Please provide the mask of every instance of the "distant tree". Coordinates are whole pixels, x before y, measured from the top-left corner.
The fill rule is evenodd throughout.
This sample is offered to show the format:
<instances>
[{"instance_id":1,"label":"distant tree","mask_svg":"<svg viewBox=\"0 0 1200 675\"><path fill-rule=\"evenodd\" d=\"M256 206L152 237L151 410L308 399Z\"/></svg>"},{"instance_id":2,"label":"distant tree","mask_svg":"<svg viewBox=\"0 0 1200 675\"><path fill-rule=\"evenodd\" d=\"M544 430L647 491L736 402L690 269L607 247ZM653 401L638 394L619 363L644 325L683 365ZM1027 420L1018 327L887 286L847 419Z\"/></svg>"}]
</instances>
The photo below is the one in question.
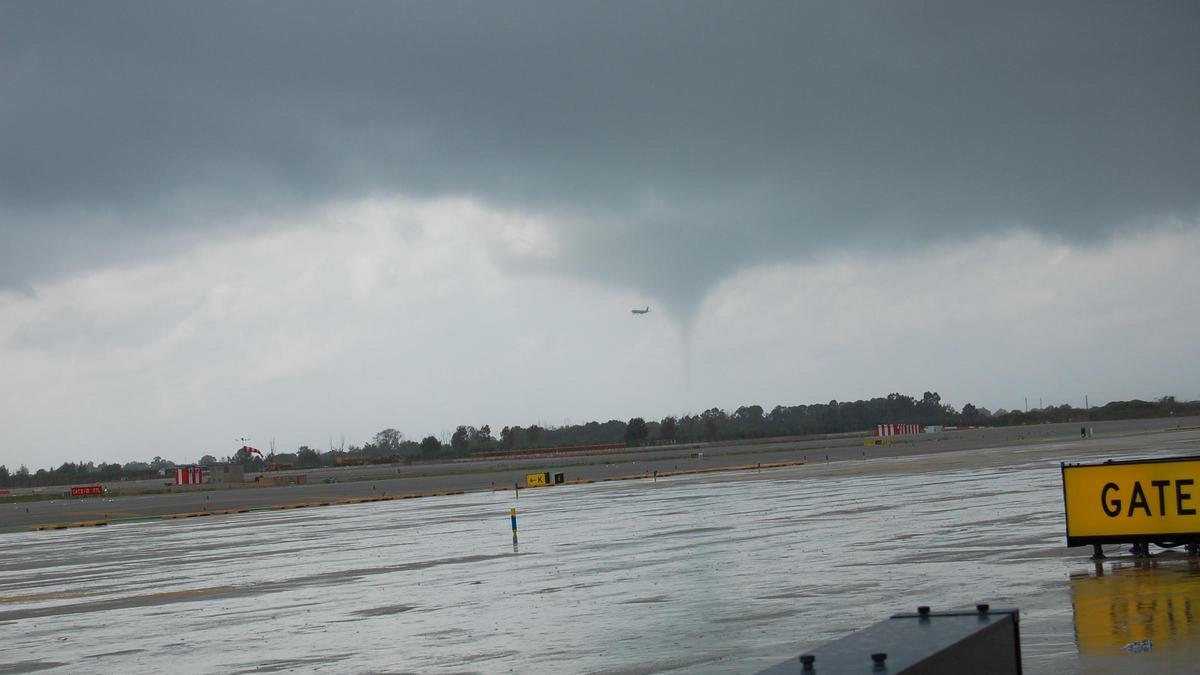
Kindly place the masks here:
<instances>
[{"instance_id":1,"label":"distant tree","mask_svg":"<svg viewBox=\"0 0 1200 675\"><path fill-rule=\"evenodd\" d=\"M205 454L199 459L198 463L202 466L209 466L213 465L217 463L217 459L213 456L209 454Z\"/></svg>"},{"instance_id":2,"label":"distant tree","mask_svg":"<svg viewBox=\"0 0 1200 675\"><path fill-rule=\"evenodd\" d=\"M296 453L296 462L299 467L304 468L312 468L320 466L321 462L320 453L307 445L299 447Z\"/></svg>"},{"instance_id":3,"label":"distant tree","mask_svg":"<svg viewBox=\"0 0 1200 675\"><path fill-rule=\"evenodd\" d=\"M968 403L963 406L961 413L961 417L964 423L973 424L979 419L979 413L977 407L970 403Z\"/></svg>"},{"instance_id":4,"label":"distant tree","mask_svg":"<svg viewBox=\"0 0 1200 675\"><path fill-rule=\"evenodd\" d=\"M16 474L18 477L27 478L30 476L30 471L26 465L21 464Z\"/></svg>"},{"instance_id":5,"label":"distant tree","mask_svg":"<svg viewBox=\"0 0 1200 675\"><path fill-rule=\"evenodd\" d=\"M405 440L400 445L400 454L404 457L411 457L419 455L421 451L420 443L410 440Z\"/></svg>"},{"instance_id":6,"label":"distant tree","mask_svg":"<svg viewBox=\"0 0 1200 675\"><path fill-rule=\"evenodd\" d=\"M529 446L536 447L540 440L543 428L536 424L532 424L526 430L526 434Z\"/></svg>"},{"instance_id":7,"label":"distant tree","mask_svg":"<svg viewBox=\"0 0 1200 675\"><path fill-rule=\"evenodd\" d=\"M392 428L387 428L374 435L373 444L377 447L377 452L388 455L398 453L403 439L403 434L397 430Z\"/></svg>"},{"instance_id":8,"label":"distant tree","mask_svg":"<svg viewBox=\"0 0 1200 675\"><path fill-rule=\"evenodd\" d=\"M500 444L505 449L512 449L516 443L516 438L519 427L517 428L506 426L502 428L500 435Z\"/></svg>"},{"instance_id":9,"label":"distant tree","mask_svg":"<svg viewBox=\"0 0 1200 675\"><path fill-rule=\"evenodd\" d=\"M156 455L150 463L151 470L160 472L168 468L171 468L175 466L174 462L168 461Z\"/></svg>"},{"instance_id":10,"label":"distant tree","mask_svg":"<svg viewBox=\"0 0 1200 675\"><path fill-rule=\"evenodd\" d=\"M667 416L660 421L659 430L660 437L666 440L673 440L677 432L677 419L673 416Z\"/></svg>"},{"instance_id":11,"label":"distant tree","mask_svg":"<svg viewBox=\"0 0 1200 675\"><path fill-rule=\"evenodd\" d=\"M928 423L936 423L940 421L944 418L944 410L941 404L941 396L936 392L925 391L921 401L916 405L923 422Z\"/></svg>"},{"instance_id":12,"label":"distant tree","mask_svg":"<svg viewBox=\"0 0 1200 675\"><path fill-rule=\"evenodd\" d=\"M734 423L740 427L753 428L761 424L763 420L763 407L756 405L739 407L734 413L733 418Z\"/></svg>"},{"instance_id":13,"label":"distant tree","mask_svg":"<svg viewBox=\"0 0 1200 675\"><path fill-rule=\"evenodd\" d=\"M471 427L471 443L480 449L489 447L494 442L489 425L485 424L477 429Z\"/></svg>"},{"instance_id":14,"label":"distant tree","mask_svg":"<svg viewBox=\"0 0 1200 675\"><path fill-rule=\"evenodd\" d=\"M420 450L422 456L429 457L433 457L440 453L442 447L439 439L431 435L426 437L421 441Z\"/></svg>"},{"instance_id":15,"label":"distant tree","mask_svg":"<svg viewBox=\"0 0 1200 675\"><path fill-rule=\"evenodd\" d=\"M727 420L725 412L715 407L705 411L700 415L703 421L704 435L707 440L711 441L717 439L723 424Z\"/></svg>"},{"instance_id":16,"label":"distant tree","mask_svg":"<svg viewBox=\"0 0 1200 675\"><path fill-rule=\"evenodd\" d=\"M5 465L0 465L0 484L6 484L10 477L9 471Z\"/></svg>"},{"instance_id":17,"label":"distant tree","mask_svg":"<svg viewBox=\"0 0 1200 675\"><path fill-rule=\"evenodd\" d=\"M464 452L469 448L469 432L467 426L458 426L451 438L450 445L455 451Z\"/></svg>"},{"instance_id":18,"label":"distant tree","mask_svg":"<svg viewBox=\"0 0 1200 675\"><path fill-rule=\"evenodd\" d=\"M644 419L640 417L636 417L629 420L626 427L625 436L626 443L629 445L637 445L643 442L648 436L648 428Z\"/></svg>"}]
</instances>

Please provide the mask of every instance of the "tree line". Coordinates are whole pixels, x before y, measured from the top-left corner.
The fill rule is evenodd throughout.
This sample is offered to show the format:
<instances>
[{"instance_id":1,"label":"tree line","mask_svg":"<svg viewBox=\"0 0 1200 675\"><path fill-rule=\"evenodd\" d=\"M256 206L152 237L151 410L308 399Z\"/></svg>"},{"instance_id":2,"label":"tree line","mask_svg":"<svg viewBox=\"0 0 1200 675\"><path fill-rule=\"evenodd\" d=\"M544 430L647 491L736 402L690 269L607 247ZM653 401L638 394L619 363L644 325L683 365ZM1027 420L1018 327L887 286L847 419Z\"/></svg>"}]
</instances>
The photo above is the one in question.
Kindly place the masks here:
<instances>
[{"instance_id":1,"label":"tree line","mask_svg":"<svg viewBox=\"0 0 1200 675\"><path fill-rule=\"evenodd\" d=\"M936 425L1001 426L1200 415L1200 401L1178 401L1172 395L1153 400L1114 401L1098 407L1083 409L1064 404L1027 410L991 410L968 403L960 409L942 402L938 392L926 392L919 398L897 393L865 400L775 407L769 411L758 405L742 406L731 412L714 407L697 414L671 415L658 420L634 419L555 426L504 426L495 434L489 424L458 426L446 442L431 434L418 441L407 439L396 428L383 429L362 445L321 450L305 445L290 453L270 453L263 457L241 449L219 461L242 464L249 472L272 468L310 468L336 466L339 456L364 456L420 461L462 458L477 453L582 445L710 442L783 436L802 436L871 431L877 423ZM0 464L0 487L24 487L147 479L167 475L176 464L157 456L149 462L109 463L67 462L58 467L32 472L22 464L15 472ZM218 458L207 454L198 460L201 465L217 464Z\"/></svg>"}]
</instances>

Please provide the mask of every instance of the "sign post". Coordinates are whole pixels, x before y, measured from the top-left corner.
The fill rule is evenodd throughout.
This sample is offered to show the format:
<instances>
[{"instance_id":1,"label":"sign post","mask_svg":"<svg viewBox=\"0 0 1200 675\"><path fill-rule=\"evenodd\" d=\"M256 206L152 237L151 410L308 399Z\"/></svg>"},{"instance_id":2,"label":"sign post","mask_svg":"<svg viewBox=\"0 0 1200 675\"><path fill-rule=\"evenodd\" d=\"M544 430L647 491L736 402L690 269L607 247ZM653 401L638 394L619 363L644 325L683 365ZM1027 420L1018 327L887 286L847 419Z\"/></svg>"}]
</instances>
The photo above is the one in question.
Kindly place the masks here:
<instances>
[{"instance_id":1,"label":"sign post","mask_svg":"<svg viewBox=\"0 0 1200 675\"><path fill-rule=\"evenodd\" d=\"M512 534L512 538L514 551L517 551L518 541L517 516L517 509L513 506L510 511Z\"/></svg>"}]
</instances>

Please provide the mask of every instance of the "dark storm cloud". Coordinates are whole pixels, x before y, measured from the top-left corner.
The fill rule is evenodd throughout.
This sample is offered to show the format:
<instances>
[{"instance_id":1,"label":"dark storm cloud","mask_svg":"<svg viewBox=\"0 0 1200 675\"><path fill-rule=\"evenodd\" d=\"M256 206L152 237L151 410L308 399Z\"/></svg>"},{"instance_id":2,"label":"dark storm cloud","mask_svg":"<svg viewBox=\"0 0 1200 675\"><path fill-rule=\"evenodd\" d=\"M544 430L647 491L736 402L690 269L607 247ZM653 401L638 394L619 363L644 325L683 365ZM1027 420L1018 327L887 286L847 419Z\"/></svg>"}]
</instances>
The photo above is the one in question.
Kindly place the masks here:
<instances>
[{"instance_id":1,"label":"dark storm cloud","mask_svg":"<svg viewBox=\"0 0 1200 675\"><path fill-rule=\"evenodd\" d=\"M470 195L505 208L562 214L567 271L637 288L687 316L711 284L745 264L852 248L870 252L1022 226L1079 242L1174 217L1193 220L1200 206L1200 6L1195 3L721 3L231 3L28 3L7 3L0 11L0 285L17 285L89 264L105 264L211 236L208 226L382 192L417 196Z\"/></svg>"}]
</instances>

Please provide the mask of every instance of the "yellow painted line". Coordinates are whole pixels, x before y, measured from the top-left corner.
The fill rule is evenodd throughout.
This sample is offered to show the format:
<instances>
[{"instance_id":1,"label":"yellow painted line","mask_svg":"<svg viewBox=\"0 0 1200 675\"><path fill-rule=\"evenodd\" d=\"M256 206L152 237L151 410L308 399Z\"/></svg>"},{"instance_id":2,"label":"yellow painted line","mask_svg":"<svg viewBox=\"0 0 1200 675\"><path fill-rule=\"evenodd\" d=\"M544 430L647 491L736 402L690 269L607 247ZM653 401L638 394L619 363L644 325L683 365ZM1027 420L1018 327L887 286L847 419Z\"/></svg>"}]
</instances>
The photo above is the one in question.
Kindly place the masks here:
<instances>
[{"instance_id":1,"label":"yellow painted line","mask_svg":"<svg viewBox=\"0 0 1200 675\"><path fill-rule=\"evenodd\" d=\"M53 593L7 596L0 596L0 603L33 602L51 600L65 600L78 599L106 595L111 594L107 592L80 592L76 593Z\"/></svg>"},{"instance_id":2,"label":"yellow painted line","mask_svg":"<svg viewBox=\"0 0 1200 675\"><path fill-rule=\"evenodd\" d=\"M71 528L93 527L108 526L108 521L83 521L79 522L61 523L31 526L30 531L61 530Z\"/></svg>"},{"instance_id":3,"label":"yellow painted line","mask_svg":"<svg viewBox=\"0 0 1200 675\"><path fill-rule=\"evenodd\" d=\"M249 512L249 508L232 508L228 509L221 509L209 511L191 512L160 515L160 519L172 520L176 519L187 518L204 517L216 515L225 515L237 513L244 513Z\"/></svg>"}]
</instances>

